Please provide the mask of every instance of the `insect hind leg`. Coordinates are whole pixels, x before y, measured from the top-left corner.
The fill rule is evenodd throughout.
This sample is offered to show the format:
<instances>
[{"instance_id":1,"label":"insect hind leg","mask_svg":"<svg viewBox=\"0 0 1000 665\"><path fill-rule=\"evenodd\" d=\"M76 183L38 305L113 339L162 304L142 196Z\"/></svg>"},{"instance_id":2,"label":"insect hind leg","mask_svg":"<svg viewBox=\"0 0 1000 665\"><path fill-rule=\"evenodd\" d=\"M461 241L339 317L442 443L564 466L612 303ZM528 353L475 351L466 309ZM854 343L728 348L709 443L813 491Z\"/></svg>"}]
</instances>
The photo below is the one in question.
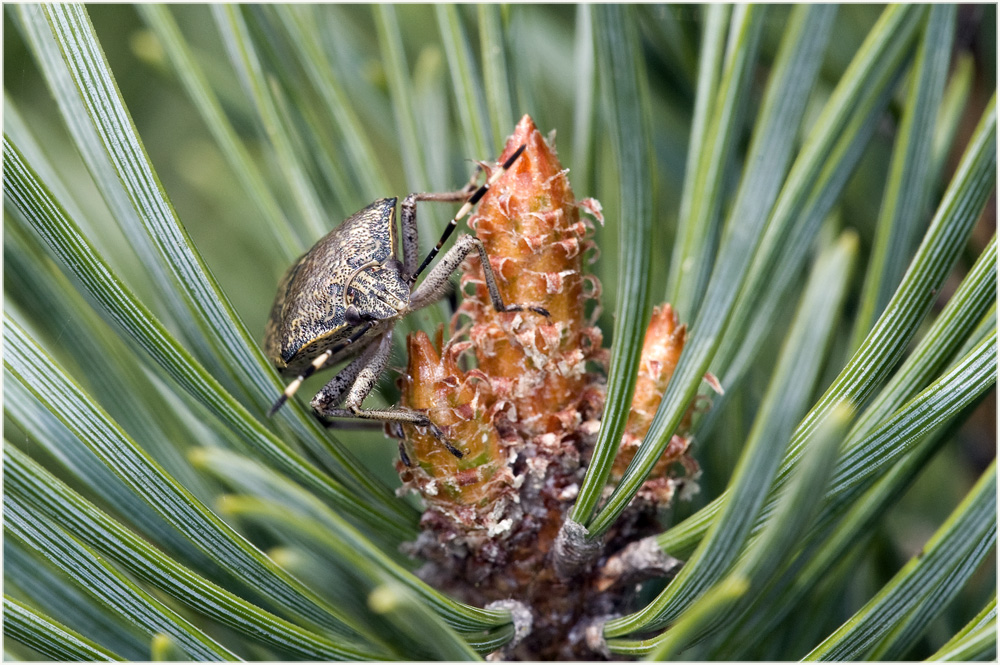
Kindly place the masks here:
<instances>
[{"instance_id":1,"label":"insect hind leg","mask_svg":"<svg viewBox=\"0 0 1000 665\"><path fill-rule=\"evenodd\" d=\"M433 433L454 456L461 458L463 454L445 439L440 429L430 421L426 415L402 408L375 409L367 410L361 408L363 400L370 394L387 363L391 352L392 330L389 329L324 387L312 400L312 407L322 418L348 418L379 421L399 424L408 423L429 427ZM343 398L344 408L337 406Z\"/></svg>"},{"instance_id":2,"label":"insect hind leg","mask_svg":"<svg viewBox=\"0 0 1000 665\"><path fill-rule=\"evenodd\" d=\"M391 423L402 424L406 423L429 428L433 434L451 454L460 459L465 455L446 439L443 432L425 415L411 410L397 407L386 409L354 409L346 408L328 409L323 415L333 418L351 418L375 420Z\"/></svg>"},{"instance_id":3,"label":"insect hind leg","mask_svg":"<svg viewBox=\"0 0 1000 665\"><path fill-rule=\"evenodd\" d=\"M315 372L323 368L331 358L348 346L357 342L373 327L369 322L348 339L336 347L319 354L293 381L288 384L283 392L266 413L268 417L272 417L295 393L305 380L312 376Z\"/></svg>"},{"instance_id":4,"label":"insect hind leg","mask_svg":"<svg viewBox=\"0 0 1000 665\"><path fill-rule=\"evenodd\" d=\"M348 392L356 383L358 377L364 368L370 365L373 357L379 349L380 343L373 343L364 348L359 356L354 359L326 384L312 399L311 406L321 417L326 411L339 405L343 402Z\"/></svg>"}]
</instances>

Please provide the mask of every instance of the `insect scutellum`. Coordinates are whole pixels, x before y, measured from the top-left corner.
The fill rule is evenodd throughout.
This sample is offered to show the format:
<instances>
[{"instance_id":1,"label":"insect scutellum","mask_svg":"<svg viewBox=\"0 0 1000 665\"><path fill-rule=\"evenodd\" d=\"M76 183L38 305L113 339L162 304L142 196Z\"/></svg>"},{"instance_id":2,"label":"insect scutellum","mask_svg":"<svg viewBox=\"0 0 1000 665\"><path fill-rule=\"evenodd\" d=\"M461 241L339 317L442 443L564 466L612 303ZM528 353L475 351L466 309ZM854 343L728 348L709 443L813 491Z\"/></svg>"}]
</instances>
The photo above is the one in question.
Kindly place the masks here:
<instances>
[{"instance_id":1,"label":"insect scutellum","mask_svg":"<svg viewBox=\"0 0 1000 665\"><path fill-rule=\"evenodd\" d=\"M397 319L438 300L448 291L450 276L473 249L479 253L492 306L498 311L532 311L547 317L549 312L538 306L505 305L482 243L472 235L463 233L417 286L416 282L436 257L461 220L525 151L523 144L475 190L474 180L464 189L443 193L414 193L406 197L400 207L400 258L396 251L396 198L379 199L345 220L308 250L288 271L281 281L265 332L265 351L281 373L296 375L267 413L271 417L312 374L343 359L354 358L316 394L310 405L321 418L357 418L427 426L449 451L460 458L462 453L444 439L442 432L422 413L399 407L373 410L361 409L361 403L374 387L388 361L393 330ZM418 266L417 202L464 202L444 230L438 242Z\"/></svg>"}]
</instances>

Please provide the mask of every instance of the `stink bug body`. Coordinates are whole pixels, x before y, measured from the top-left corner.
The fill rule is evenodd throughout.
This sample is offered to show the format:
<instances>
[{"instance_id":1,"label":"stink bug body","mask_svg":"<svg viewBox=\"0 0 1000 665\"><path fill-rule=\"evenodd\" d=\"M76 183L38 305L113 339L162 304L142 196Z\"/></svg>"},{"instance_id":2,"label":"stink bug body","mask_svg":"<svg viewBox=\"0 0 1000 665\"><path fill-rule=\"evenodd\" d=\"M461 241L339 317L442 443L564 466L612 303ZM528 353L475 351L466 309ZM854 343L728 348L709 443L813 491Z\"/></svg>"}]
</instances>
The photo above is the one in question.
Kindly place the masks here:
<instances>
[{"instance_id":1,"label":"stink bug body","mask_svg":"<svg viewBox=\"0 0 1000 665\"><path fill-rule=\"evenodd\" d=\"M472 235L461 235L418 287L415 283L461 220L524 151L523 144L480 188L473 184L454 192L434 194L409 194L401 205L400 235L397 239L396 198L380 199L346 219L297 261L282 278L265 332L265 352L281 373L296 376L269 411L274 414L311 374L347 358L354 357L312 400L312 407L321 416L359 418L429 426L453 454L462 454L446 442L425 414L401 408L366 410L360 407L388 362L393 328L400 318L441 298L448 289L450 276L473 249L480 255L491 300L496 311L520 311L527 309L548 317L544 308L504 304L482 243ZM436 245L418 267L417 201L456 202L466 200Z\"/></svg>"}]
</instances>

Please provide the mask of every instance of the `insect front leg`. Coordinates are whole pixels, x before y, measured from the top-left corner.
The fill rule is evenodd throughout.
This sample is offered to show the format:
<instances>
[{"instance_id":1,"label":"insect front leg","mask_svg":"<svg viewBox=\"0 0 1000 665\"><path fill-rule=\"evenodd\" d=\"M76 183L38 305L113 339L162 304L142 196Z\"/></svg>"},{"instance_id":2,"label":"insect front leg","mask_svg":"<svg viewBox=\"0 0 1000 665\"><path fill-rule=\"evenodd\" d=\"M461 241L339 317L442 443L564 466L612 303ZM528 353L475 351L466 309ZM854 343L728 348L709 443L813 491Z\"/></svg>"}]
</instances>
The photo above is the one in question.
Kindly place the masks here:
<instances>
[{"instance_id":1,"label":"insect front leg","mask_svg":"<svg viewBox=\"0 0 1000 665\"><path fill-rule=\"evenodd\" d=\"M425 270L441 250L444 244L456 228L458 223L482 198L496 182L518 159L527 146L523 143L489 178L485 183L472 191L474 186L468 186L460 192L472 192L463 205L451 220L444 230L438 242L415 271L405 270L407 278L411 286L415 283L420 274ZM412 207L412 221L415 234L415 201ZM450 196L459 192L442 195L417 195L420 196ZM424 200L450 200L445 198L429 198Z\"/></svg>"},{"instance_id":2,"label":"insect front leg","mask_svg":"<svg viewBox=\"0 0 1000 665\"><path fill-rule=\"evenodd\" d=\"M416 272L419 258L419 234L417 222L417 203L426 201L447 202L465 201L476 189L475 180L478 173L478 168L468 186L459 190L441 193L411 193L402 201L400 223L402 235L403 277L407 279Z\"/></svg>"},{"instance_id":3,"label":"insect front leg","mask_svg":"<svg viewBox=\"0 0 1000 665\"><path fill-rule=\"evenodd\" d=\"M492 305L496 311L507 312L529 310L548 317L549 313L545 308L533 306L524 306L516 304L506 305L501 296L489 258L481 241L474 236L463 234L430 272L418 288L411 294L410 309L415 310L426 306L441 298L448 288L450 275L456 271L469 253L474 249L479 253L486 283Z\"/></svg>"}]
</instances>

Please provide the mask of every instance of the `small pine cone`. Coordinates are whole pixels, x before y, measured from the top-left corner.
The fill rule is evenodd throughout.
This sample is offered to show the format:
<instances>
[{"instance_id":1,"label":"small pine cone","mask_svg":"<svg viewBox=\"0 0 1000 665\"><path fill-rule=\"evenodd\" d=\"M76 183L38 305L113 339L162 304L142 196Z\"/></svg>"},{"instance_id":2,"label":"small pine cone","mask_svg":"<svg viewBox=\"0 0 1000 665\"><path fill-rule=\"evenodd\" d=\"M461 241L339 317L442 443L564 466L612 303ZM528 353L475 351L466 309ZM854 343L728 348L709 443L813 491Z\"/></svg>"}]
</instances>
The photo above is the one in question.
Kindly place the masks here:
<instances>
[{"instance_id":1,"label":"small pine cone","mask_svg":"<svg viewBox=\"0 0 1000 665\"><path fill-rule=\"evenodd\" d=\"M461 578L475 582L476 593L468 598L477 602L504 598L539 575L564 515L576 495L595 436L604 399L604 378L586 369L588 361L600 366L605 360L600 331L587 320L588 307L601 291L597 279L582 274L584 256L592 246L592 224L580 220L580 207L599 217L600 205L593 200L577 203L555 153L526 115L508 140L500 160L505 160L524 144L524 152L487 192L470 222L489 256L504 302L525 307L523 312L497 312L492 305L477 254L463 265L462 289L465 296L452 325L457 328L463 317L468 318L467 338L457 334L444 348L439 333L437 349L425 335L410 336L408 376L401 382L403 405L424 413L464 455L459 461L424 427L404 426L405 445L414 467L398 464L406 487L420 492L428 507L422 519L425 534L414 551L437 563L442 586ZM461 370L456 357L466 350L475 356L475 370ZM544 308L550 316L526 310L530 307Z\"/></svg>"},{"instance_id":2,"label":"small pine cone","mask_svg":"<svg viewBox=\"0 0 1000 665\"><path fill-rule=\"evenodd\" d=\"M678 325L676 314L670 304L655 307L648 327L641 355L640 365L631 410L626 427L626 435L642 439L647 432L681 354L686 340L686 325Z\"/></svg>"},{"instance_id":3,"label":"small pine cone","mask_svg":"<svg viewBox=\"0 0 1000 665\"><path fill-rule=\"evenodd\" d=\"M400 381L404 404L425 413L443 433L446 440L460 450L462 457L458 459L428 428L408 424L403 426L411 467L399 462L398 467L405 482L419 491L431 506L448 511L463 507L460 523L476 524L476 516L463 508L482 508L488 512L502 495L510 492L512 479L494 422L498 405L488 379L476 370L465 372L457 365L457 349L448 345L439 353L425 332L418 332L407 337L408 361L407 372ZM437 333L437 346L442 347L442 330Z\"/></svg>"},{"instance_id":4,"label":"small pine cone","mask_svg":"<svg viewBox=\"0 0 1000 665\"><path fill-rule=\"evenodd\" d=\"M665 304L654 309L642 349L638 376L631 409L620 449L613 465L611 477L614 482L620 479L649 429L680 356L686 340L686 325L678 325L677 316L670 304ZM690 408L681 425L640 491L640 495L658 505L664 505L671 500L673 493L673 483L666 477L671 466L682 459L688 449L690 440L686 433L690 426L691 414Z\"/></svg>"},{"instance_id":5,"label":"small pine cone","mask_svg":"<svg viewBox=\"0 0 1000 665\"><path fill-rule=\"evenodd\" d=\"M516 410L519 426L526 437L565 431L565 419L579 414L581 397L596 378L586 371L586 361L603 359L600 330L586 323L586 303L600 291L595 279L582 273L584 255L592 245L590 220L582 220L566 175L552 147L546 142L529 116L524 116L507 142L501 162L523 144L526 148L521 156L481 201L477 212L469 222L486 249L505 302L545 308L551 315L547 318L534 313L499 313L492 309L478 257L470 258L461 283L467 295L459 311L473 321L469 334L476 348L479 368L487 375L499 380L494 385Z\"/></svg>"}]
</instances>

